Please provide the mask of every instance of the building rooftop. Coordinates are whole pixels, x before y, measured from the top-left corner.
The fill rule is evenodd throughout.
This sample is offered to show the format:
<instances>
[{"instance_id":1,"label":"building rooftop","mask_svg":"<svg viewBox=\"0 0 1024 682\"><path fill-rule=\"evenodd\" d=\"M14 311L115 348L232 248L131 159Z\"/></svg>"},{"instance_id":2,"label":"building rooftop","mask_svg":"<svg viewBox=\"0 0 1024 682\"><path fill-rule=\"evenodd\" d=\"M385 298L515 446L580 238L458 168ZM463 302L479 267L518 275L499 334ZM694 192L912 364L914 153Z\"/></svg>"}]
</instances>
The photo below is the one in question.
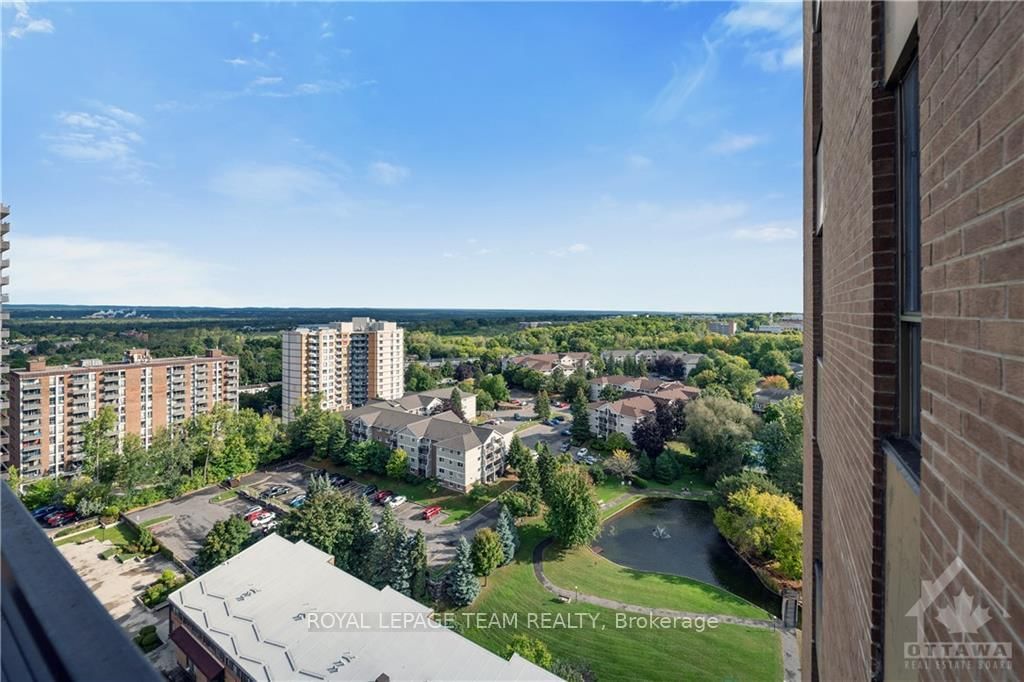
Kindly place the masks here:
<instances>
[{"instance_id":1,"label":"building rooftop","mask_svg":"<svg viewBox=\"0 0 1024 682\"><path fill-rule=\"evenodd\" d=\"M375 625L392 622L392 616L425 619L432 610L387 587L379 591L331 564L331 556L303 542L293 543L273 533L170 595L170 601L229 658L255 680L374 680L385 674L391 680L558 680L555 676L516 655L507 661L452 631L439 627L410 627L387 629ZM361 625L316 630L310 615L315 614L360 615Z\"/></svg>"},{"instance_id":2,"label":"building rooftop","mask_svg":"<svg viewBox=\"0 0 1024 682\"><path fill-rule=\"evenodd\" d=\"M144 366L161 366L218 361L238 361L237 356L226 355L218 349L209 349L205 355L153 358L147 349L133 349L126 352L123 360L115 362L104 362L98 359L81 359L74 365L45 366L45 357L38 357L30 360L27 369L16 369L11 372L22 378L57 375L66 373L108 371Z\"/></svg>"}]
</instances>

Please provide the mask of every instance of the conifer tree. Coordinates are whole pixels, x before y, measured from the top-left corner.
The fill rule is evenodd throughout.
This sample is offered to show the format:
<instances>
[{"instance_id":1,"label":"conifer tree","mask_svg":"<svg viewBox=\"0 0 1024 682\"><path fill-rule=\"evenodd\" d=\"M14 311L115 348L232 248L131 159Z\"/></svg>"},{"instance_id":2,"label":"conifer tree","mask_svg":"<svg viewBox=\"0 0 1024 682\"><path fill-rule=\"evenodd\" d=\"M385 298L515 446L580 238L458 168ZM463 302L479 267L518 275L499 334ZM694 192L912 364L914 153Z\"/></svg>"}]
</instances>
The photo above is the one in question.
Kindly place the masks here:
<instances>
[{"instance_id":1,"label":"conifer tree","mask_svg":"<svg viewBox=\"0 0 1024 682\"><path fill-rule=\"evenodd\" d=\"M480 592L480 583L474 573L471 555L471 548L469 543L463 535L460 539L455 558L445 577L445 596L452 605L458 607L463 607L472 603Z\"/></svg>"}]
</instances>

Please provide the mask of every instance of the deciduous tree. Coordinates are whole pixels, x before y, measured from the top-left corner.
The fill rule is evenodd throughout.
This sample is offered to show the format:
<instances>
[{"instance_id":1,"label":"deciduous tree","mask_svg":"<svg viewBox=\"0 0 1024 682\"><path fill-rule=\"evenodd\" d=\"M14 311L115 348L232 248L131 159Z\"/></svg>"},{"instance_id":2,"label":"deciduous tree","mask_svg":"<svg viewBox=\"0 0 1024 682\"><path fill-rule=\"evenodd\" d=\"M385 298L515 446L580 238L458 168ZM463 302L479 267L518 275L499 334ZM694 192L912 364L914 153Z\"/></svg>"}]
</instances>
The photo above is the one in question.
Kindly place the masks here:
<instances>
[{"instance_id":1,"label":"deciduous tree","mask_svg":"<svg viewBox=\"0 0 1024 682\"><path fill-rule=\"evenodd\" d=\"M599 530L599 507L590 478L583 468L575 466L560 467L553 476L550 493L547 498L548 510L545 516L546 526L563 546L568 548L591 543L596 537Z\"/></svg>"}]
</instances>

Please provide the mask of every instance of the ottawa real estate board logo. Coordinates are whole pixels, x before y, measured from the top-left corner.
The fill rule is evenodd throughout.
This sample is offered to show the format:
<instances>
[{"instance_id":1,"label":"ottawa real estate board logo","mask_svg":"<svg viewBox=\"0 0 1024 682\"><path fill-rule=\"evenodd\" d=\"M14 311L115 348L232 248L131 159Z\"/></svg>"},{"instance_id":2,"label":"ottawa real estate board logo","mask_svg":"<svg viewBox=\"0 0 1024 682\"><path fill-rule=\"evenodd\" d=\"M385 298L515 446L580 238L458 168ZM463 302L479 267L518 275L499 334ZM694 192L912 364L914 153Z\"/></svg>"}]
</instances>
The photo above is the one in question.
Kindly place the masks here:
<instances>
[{"instance_id":1,"label":"ottawa real estate board logo","mask_svg":"<svg viewBox=\"0 0 1024 682\"><path fill-rule=\"evenodd\" d=\"M905 666L914 669L978 670L1007 670L1012 668L1012 647L1010 642L991 641L982 631L995 614L1004 619L1008 617L1006 610L981 583L958 556L934 581L921 581L921 597L905 616L916 618L917 626L916 641L904 643ZM943 641L929 641L925 633L925 625L930 622L938 623L931 629L937 633L944 633ZM954 580L963 573L965 577L957 587L951 587Z\"/></svg>"}]
</instances>

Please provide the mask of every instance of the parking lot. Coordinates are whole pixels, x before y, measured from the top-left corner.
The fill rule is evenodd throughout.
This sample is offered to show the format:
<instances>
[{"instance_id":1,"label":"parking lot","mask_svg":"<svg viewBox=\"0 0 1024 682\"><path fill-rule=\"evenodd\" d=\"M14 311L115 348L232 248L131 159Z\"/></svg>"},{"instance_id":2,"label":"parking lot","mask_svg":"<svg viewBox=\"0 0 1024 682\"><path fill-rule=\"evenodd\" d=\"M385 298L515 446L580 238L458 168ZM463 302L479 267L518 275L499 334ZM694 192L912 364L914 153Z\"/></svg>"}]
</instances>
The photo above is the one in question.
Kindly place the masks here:
<instances>
[{"instance_id":1,"label":"parking lot","mask_svg":"<svg viewBox=\"0 0 1024 682\"><path fill-rule=\"evenodd\" d=\"M173 517L150 528L153 535L183 562L190 566L207 535L217 521L225 520L231 516L243 513L253 504L243 497L235 497L222 502L213 502L214 498L225 492L223 488L215 486L132 513L131 518L138 523L166 516ZM297 491L305 489L304 470L296 465L279 471L254 473L241 479L244 486L260 488L272 484L288 485Z\"/></svg>"}]
</instances>

